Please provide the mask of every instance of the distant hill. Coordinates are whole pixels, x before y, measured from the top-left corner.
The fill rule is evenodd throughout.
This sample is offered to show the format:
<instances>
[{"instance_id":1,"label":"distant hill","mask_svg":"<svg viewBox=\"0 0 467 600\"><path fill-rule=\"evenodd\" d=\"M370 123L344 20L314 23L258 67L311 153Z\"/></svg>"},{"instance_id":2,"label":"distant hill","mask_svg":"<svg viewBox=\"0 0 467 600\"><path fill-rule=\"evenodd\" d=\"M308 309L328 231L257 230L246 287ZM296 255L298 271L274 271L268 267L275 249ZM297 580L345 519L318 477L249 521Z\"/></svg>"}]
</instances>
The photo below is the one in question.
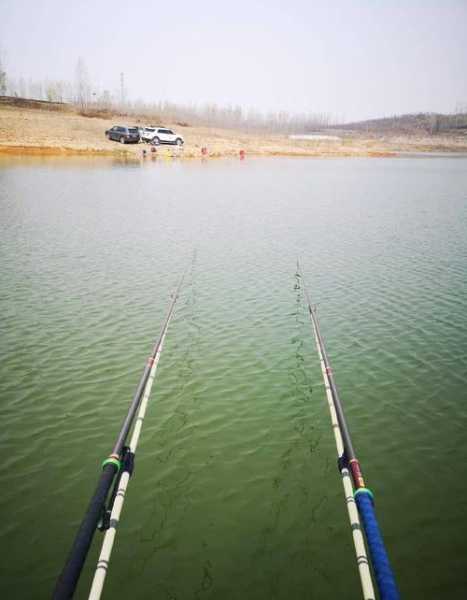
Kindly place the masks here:
<instances>
[{"instance_id":1,"label":"distant hill","mask_svg":"<svg viewBox=\"0 0 467 600\"><path fill-rule=\"evenodd\" d=\"M71 110L71 106L63 102L54 102L43 100L25 98L10 96L0 96L0 106L11 106L19 108L32 108L54 110L60 111L61 110Z\"/></svg>"},{"instance_id":2,"label":"distant hill","mask_svg":"<svg viewBox=\"0 0 467 600\"><path fill-rule=\"evenodd\" d=\"M434 134L442 132L467 131L467 113L460 113L451 115L447 115L438 113L419 113L415 114L408 114L343 124L334 126L333 129L359 131L365 132L396 133L415 134L413 133Z\"/></svg>"}]
</instances>

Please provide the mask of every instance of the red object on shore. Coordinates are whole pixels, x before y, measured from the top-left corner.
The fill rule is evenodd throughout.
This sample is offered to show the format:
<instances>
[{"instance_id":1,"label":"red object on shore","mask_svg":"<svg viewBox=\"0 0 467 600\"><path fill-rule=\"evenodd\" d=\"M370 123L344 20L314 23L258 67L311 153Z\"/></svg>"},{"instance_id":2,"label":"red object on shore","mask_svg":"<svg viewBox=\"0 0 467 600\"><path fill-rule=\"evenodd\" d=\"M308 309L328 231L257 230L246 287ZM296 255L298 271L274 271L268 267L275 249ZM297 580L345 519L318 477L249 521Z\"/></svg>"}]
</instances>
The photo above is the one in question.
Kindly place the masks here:
<instances>
[{"instance_id":1,"label":"red object on shore","mask_svg":"<svg viewBox=\"0 0 467 600\"><path fill-rule=\"evenodd\" d=\"M240 155L240 159L243 160L245 157L245 152L244 150L240 150L239 155Z\"/></svg>"},{"instance_id":2,"label":"red object on shore","mask_svg":"<svg viewBox=\"0 0 467 600\"><path fill-rule=\"evenodd\" d=\"M206 147L202 147L201 150L201 154L204 156L208 155L207 154L207 149Z\"/></svg>"},{"instance_id":3,"label":"red object on shore","mask_svg":"<svg viewBox=\"0 0 467 600\"><path fill-rule=\"evenodd\" d=\"M157 152L157 148L153 146L151 146L151 151L152 153L156 153Z\"/></svg>"}]
</instances>

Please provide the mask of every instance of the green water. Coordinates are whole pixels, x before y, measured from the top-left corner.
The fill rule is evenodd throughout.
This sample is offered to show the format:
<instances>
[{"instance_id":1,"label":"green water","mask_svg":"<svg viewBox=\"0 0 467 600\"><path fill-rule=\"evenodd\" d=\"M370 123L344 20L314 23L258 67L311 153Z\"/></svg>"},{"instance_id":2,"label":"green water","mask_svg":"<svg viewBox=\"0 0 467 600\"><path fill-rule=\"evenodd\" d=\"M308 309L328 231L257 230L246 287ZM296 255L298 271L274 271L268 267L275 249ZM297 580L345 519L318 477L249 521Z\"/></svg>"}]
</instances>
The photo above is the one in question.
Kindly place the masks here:
<instances>
[{"instance_id":1,"label":"green water","mask_svg":"<svg viewBox=\"0 0 467 600\"><path fill-rule=\"evenodd\" d=\"M414 600L464 597L466 588L467 516L466 444L467 402L467 158L418 159L260 160L185 163L30 160L0 161L1 295L0 387L2 479L0 538L2 551L0 597L7 599L49 598L98 475L100 462L108 455L181 272L188 265L187 280L166 340L103 596L108 599L359 599L360 588L320 370L302 291L296 286L295 265L299 256L315 302L363 471L376 497L376 507L403 598ZM76 598L86 598L99 544L94 543Z\"/></svg>"}]
</instances>

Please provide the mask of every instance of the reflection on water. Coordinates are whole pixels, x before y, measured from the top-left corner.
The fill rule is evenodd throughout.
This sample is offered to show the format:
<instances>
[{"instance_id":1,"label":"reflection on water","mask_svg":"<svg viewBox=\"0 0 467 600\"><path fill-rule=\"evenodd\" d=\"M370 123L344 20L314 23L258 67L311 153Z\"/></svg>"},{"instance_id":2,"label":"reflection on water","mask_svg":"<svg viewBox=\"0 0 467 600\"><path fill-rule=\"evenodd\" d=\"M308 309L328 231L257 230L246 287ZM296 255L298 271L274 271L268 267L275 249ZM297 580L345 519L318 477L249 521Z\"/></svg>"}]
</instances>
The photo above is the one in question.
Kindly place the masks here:
<instances>
[{"instance_id":1,"label":"reflection on water","mask_svg":"<svg viewBox=\"0 0 467 600\"><path fill-rule=\"evenodd\" d=\"M24 155L24 156L0 154L0 169L10 169L15 167L22 168L29 166L33 168L46 167L56 169L77 169L82 168L86 170L93 169L104 169L114 166L132 167L133 166L144 166L149 158L152 163L157 158L153 155L143 158L142 152L138 155L128 155L130 154L93 156L79 155L74 156L60 155L53 156L45 155Z\"/></svg>"},{"instance_id":2,"label":"reflection on water","mask_svg":"<svg viewBox=\"0 0 467 600\"><path fill-rule=\"evenodd\" d=\"M358 454L377 500L377 508L403 596L413 599L438 599L439 593L460 598L467 582L463 562L466 483L457 466L465 459L467 352L466 282L467 246L466 159L292 160L171 161L148 158L126 161L113 158L0 158L0 219L3 260L0 306L3 319L0 364L3 476L1 541L9 549L0 586L2 598L48 598L98 474L99 464L108 453L162 321L176 280L188 264L188 276L164 347L106 586L108 598L121 598L360 598L359 584L335 460L335 448L306 303L294 272L299 255L319 316ZM89 560L77 598L86 597L93 562Z\"/></svg>"}]
</instances>

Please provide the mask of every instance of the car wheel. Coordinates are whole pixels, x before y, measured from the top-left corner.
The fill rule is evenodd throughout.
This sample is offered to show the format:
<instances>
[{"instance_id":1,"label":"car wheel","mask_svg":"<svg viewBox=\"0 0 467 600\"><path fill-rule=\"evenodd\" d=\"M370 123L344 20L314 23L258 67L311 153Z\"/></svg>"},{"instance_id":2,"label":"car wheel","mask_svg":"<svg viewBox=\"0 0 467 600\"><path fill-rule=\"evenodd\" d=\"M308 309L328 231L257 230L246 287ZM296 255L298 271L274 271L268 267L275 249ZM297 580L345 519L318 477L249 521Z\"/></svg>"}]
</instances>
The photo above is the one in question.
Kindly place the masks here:
<instances>
[{"instance_id":1,"label":"car wheel","mask_svg":"<svg viewBox=\"0 0 467 600\"><path fill-rule=\"evenodd\" d=\"M121 142L119 143L125 144L125 138L122 136L119 141Z\"/></svg>"},{"instance_id":2,"label":"car wheel","mask_svg":"<svg viewBox=\"0 0 467 600\"><path fill-rule=\"evenodd\" d=\"M176 144L177 146L181 146L183 143L183 141L179 138L176 139Z\"/></svg>"},{"instance_id":3,"label":"car wheel","mask_svg":"<svg viewBox=\"0 0 467 600\"><path fill-rule=\"evenodd\" d=\"M151 143L154 145L158 145L160 144L160 140L157 136L153 138Z\"/></svg>"}]
</instances>

